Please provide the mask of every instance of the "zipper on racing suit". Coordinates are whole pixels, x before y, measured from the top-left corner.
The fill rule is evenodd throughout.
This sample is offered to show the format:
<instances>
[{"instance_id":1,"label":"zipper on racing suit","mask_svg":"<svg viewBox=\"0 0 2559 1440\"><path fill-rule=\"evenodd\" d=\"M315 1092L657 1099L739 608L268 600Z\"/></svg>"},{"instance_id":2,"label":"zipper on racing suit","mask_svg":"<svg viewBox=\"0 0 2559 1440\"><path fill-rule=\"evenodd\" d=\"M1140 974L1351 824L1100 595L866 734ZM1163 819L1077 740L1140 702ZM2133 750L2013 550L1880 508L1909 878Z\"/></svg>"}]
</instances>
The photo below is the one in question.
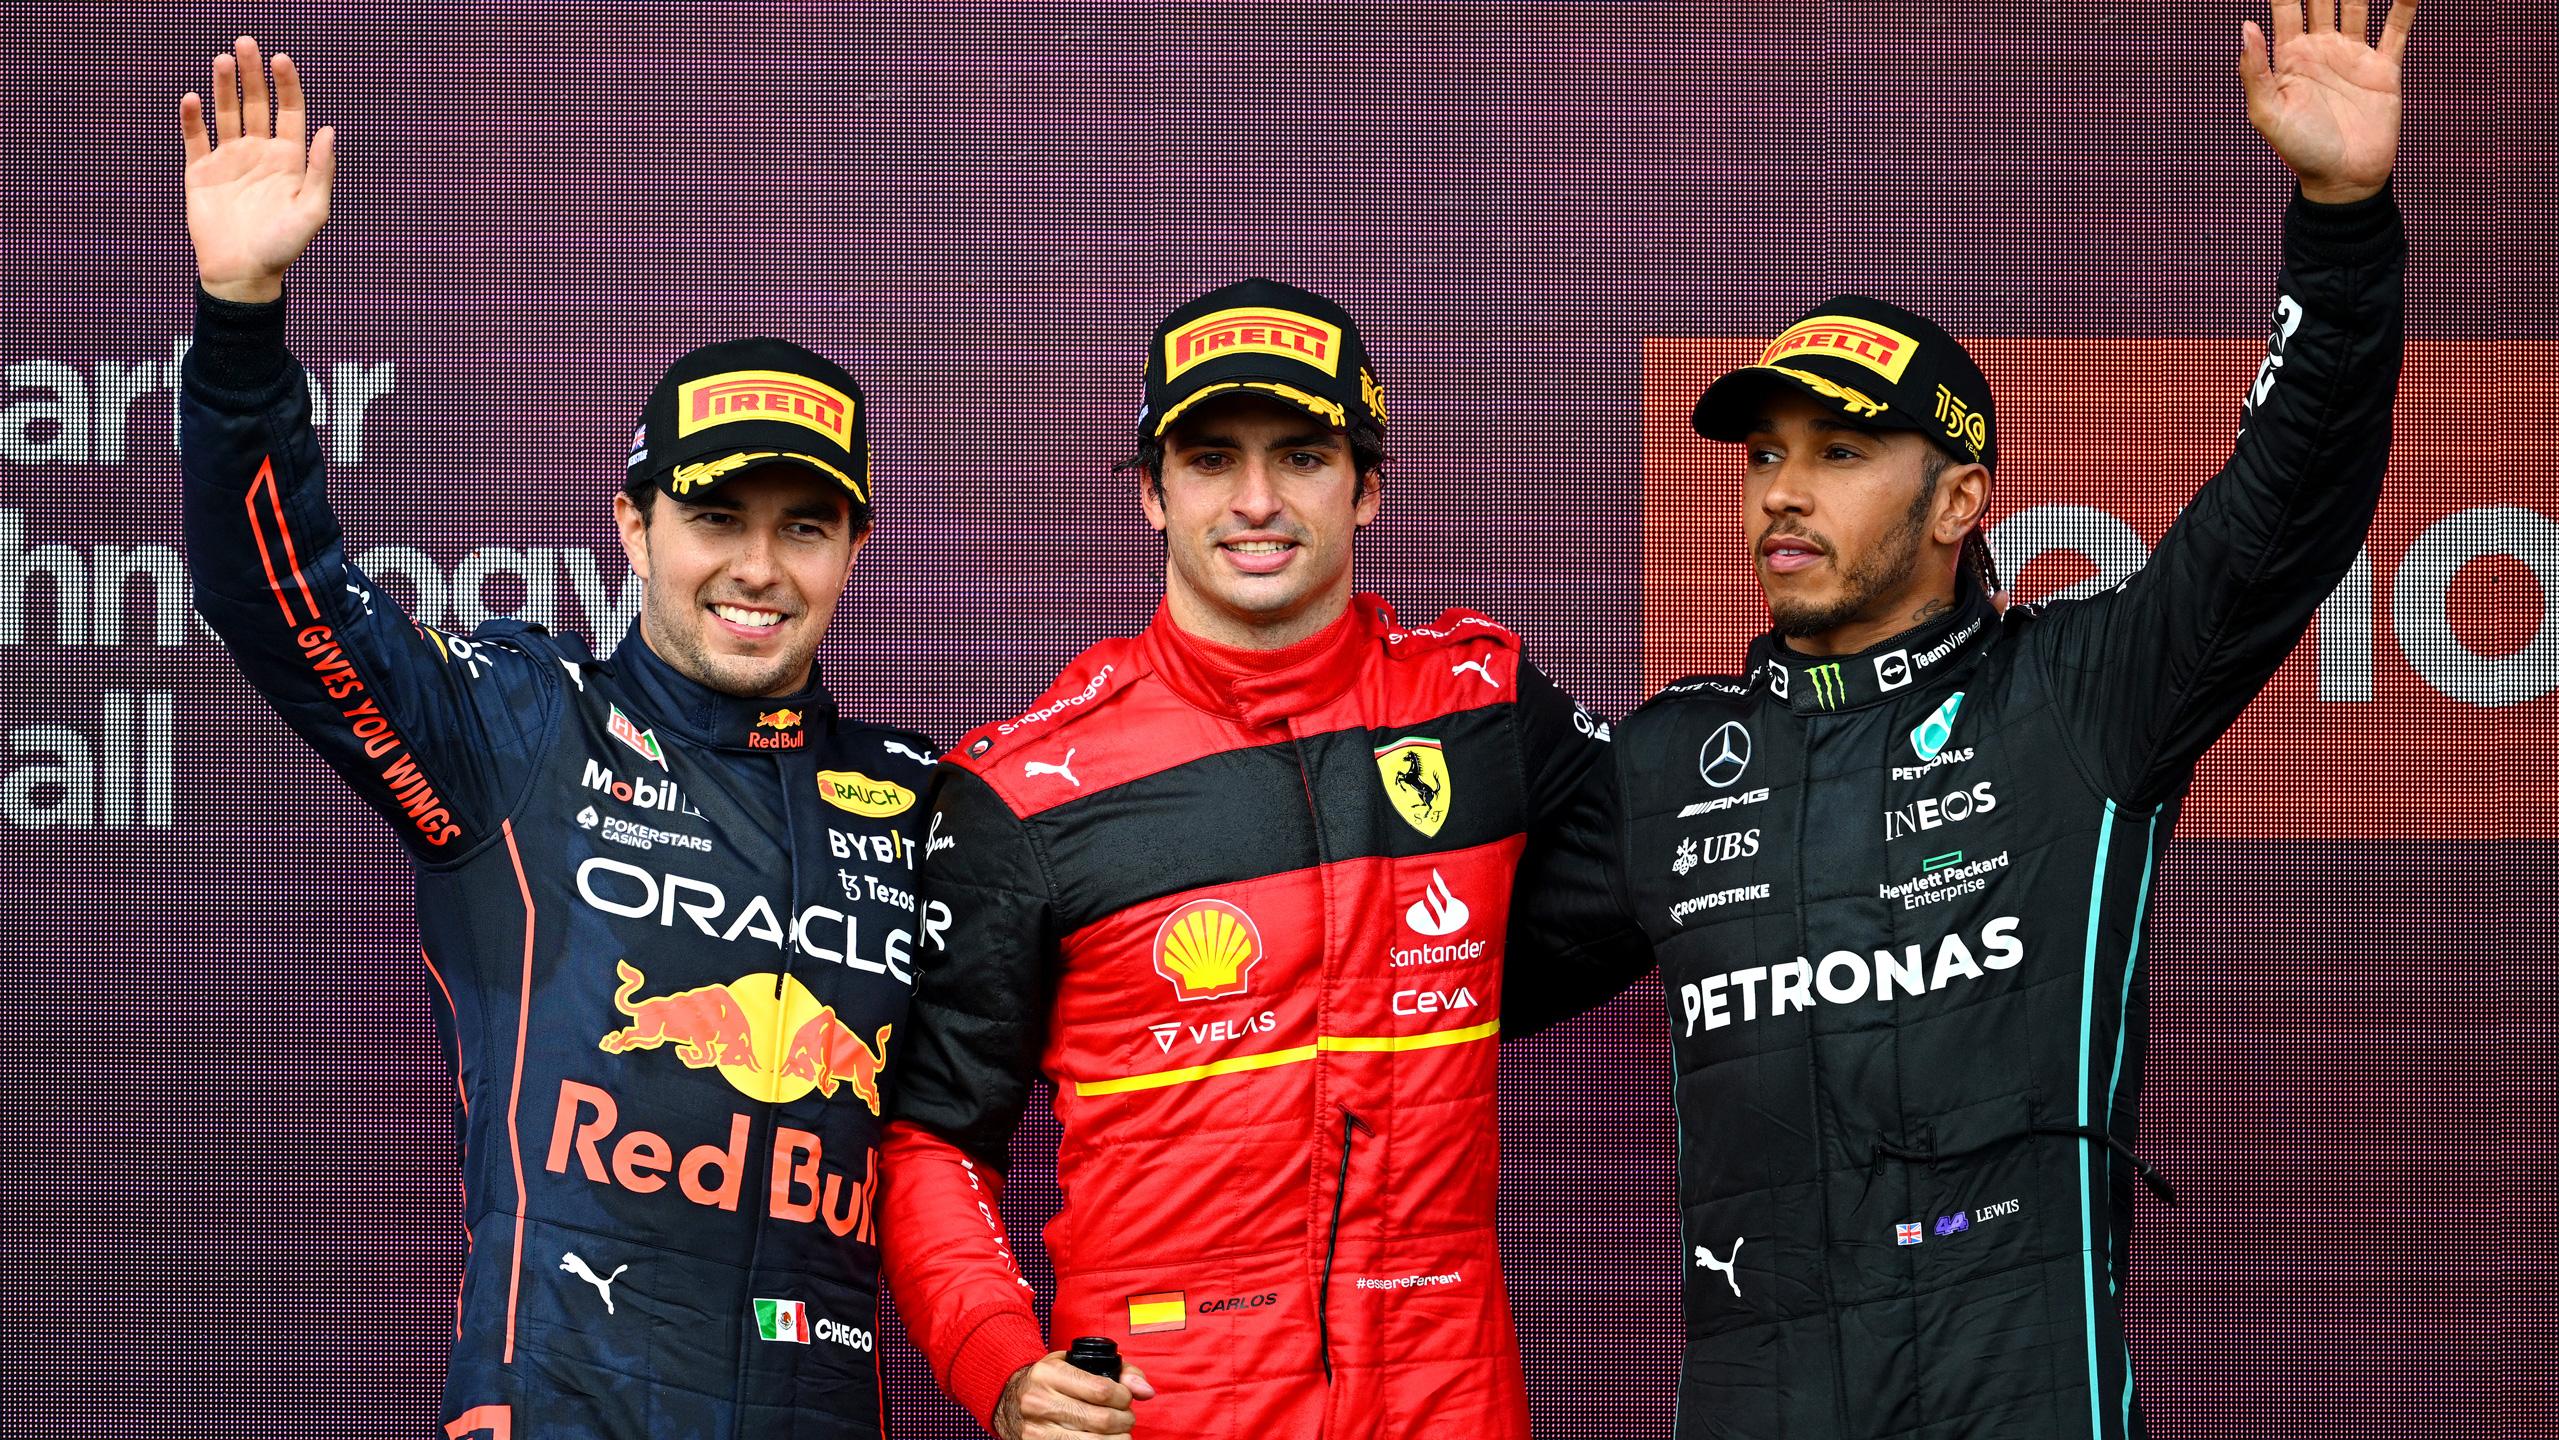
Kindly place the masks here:
<instances>
[{"instance_id":1,"label":"zipper on racing suit","mask_svg":"<svg viewBox=\"0 0 2559 1440\"><path fill-rule=\"evenodd\" d=\"M1343 1197L1347 1187L1354 1133L1374 1135L1374 1130L1345 1105L1339 1105L1344 1121L1342 1135L1342 1152L1321 1280L1318 1293L1319 1355L1328 1387L1332 1379L1328 1325L1329 1283L1336 1251Z\"/></svg>"}]
</instances>

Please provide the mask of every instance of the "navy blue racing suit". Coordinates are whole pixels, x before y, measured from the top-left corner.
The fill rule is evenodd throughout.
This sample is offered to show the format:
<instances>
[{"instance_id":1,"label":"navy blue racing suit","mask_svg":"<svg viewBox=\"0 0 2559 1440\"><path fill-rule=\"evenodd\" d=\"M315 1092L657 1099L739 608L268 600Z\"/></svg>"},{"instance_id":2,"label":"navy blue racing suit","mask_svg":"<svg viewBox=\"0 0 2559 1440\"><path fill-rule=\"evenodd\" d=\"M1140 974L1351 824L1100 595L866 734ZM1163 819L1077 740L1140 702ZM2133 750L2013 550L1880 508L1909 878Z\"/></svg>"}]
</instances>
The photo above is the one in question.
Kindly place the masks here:
<instances>
[{"instance_id":1,"label":"navy blue racing suit","mask_svg":"<svg viewBox=\"0 0 2559 1440\"><path fill-rule=\"evenodd\" d=\"M581 641L514 620L490 621L467 638L416 625L352 562L329 506L302 371L283 346L284 303L244 307L202 297L182 397L186 528L201 612L275 711L393 826L413 860L431 1007L455 1078L469 1250L442 1414L450 1437L877 1437L884 1406L874 1345L878 1263L873 1216L883 1066L912 989L914 812L933 753L922 736L841 719L819 682L788 698L742 700L692 683L635 638L601 661Z\"/></svg>"}]
</instances>

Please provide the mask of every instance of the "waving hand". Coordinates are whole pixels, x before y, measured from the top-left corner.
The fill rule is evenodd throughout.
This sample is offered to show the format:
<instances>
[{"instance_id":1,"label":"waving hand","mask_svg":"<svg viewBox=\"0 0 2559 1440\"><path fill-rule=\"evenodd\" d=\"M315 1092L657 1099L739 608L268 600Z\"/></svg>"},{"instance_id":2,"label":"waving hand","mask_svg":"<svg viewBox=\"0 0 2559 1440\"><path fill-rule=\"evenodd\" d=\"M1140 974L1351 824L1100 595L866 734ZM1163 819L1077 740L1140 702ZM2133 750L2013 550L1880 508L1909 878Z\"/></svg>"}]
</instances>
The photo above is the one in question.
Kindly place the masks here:
<instances>
[{"instance_id":1,"label":"waving hand","mask_svg":"<svg viewBox=\"0 0 2559 1440\"><path fill-rule=\"evenodd\" d=\"M335 165L335 129L324 126L305 152L305 104L297 69L289 57L279 54L272 63L277 112L270 124L267 79L256 41L244 35L233 52L213 61L215 133L208 135L202 97L190 91L180 102L180 122L186 150L185 188L188 225L204 289L220 299L261 303L281 295L283 273L303 252L327 218Z\"/></svg>"},{"instance_id":2,"label":"waving hand","mask_svg":"<svg viewBox=\"0 0 2559 1440\"><path fill-rule=\"evenodd\" d=\"M2336 0L2273 0L2273 47L2253 22L2243 22L2240 67L2250 120L2299 178L2305 198L2322 203L2345 203L2375 194L2391 174L2402 118L2400 60L2417 10L2416 0L2394 0L2378 43L2367 47L2368 15L2365 0L2347 0L2340 15Z\"/></svg>"}]
</instances>

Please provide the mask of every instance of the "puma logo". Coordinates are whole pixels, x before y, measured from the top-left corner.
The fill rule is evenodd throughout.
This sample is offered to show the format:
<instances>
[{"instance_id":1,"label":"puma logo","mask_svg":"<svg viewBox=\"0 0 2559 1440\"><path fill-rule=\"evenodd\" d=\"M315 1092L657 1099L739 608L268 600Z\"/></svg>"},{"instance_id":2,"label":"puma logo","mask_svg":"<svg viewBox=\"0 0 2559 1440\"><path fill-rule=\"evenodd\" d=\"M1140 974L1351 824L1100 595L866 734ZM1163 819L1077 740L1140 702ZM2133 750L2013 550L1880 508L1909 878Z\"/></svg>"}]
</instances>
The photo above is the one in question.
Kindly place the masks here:
<instances>
[{"instance_id":1,"label":"puma logo","mask_svg":"<svg viewBox=\"0 0 2559 1440\"><path fill-rule=\"evenodd\" d=\"M927 754L921 753L903 743L894 741L883 741L884 750L905 756L920 764L929 766L934 763L933 757Z\"/></svg>"},{"instance_id":2,"label":"puma logo","mask_svg":"<svg viewBox=\"0 0 2559 1440\"><path fill-rule=\"evenodd\" d=\"M1736 1269L1739 1251L1746 1237L1737 1237L1733 1245L1731 1257L1718 1261L1709 1248L1701 1245L1694 1247L1697 1263L1704 1268L1723 1273L1735 1296L1739 1297L1741 1293L1738 1283Z\"/></svg>"},{"instance_id":3,"label":"puma logo","mask_svg":"<svg viewBox=\"0 0 2559 1440\"><path fill-rule=\"evenodd\" d=\"M608 1315L615 1314L615 1309L610 1292L610 1286L629 1266L625 1264L616 1268L611 1275L599 1278L582 1259L573 1253L564 1253L559 1269L572 1274L597 1288L606 1306Z\"/></svg>"},{"instance_id":4,"label":"puma logo","mask_svg":"<svg viewBox=\"0 0 2559 1440\"><path fill-rule=\"evenodd\" d=\"M1070 747L1064 759L1055 764L1032 761L1026 761L1024 765L1024 778L1032 778L1045 774L1057 775L1068 780L1070 784L1080 789L1080 782L1069 767L1076 751Z\"/></svg>"},{"instance_id":5,"label":"puma logo","mask_svg":"<svg viewBox=\"0 0 2559 1440\"><path fill-rule=\"evenodd\" d=\"M1471 670L1475 672L1488 684L1498 688L1499 682L1489 672L1487 659L1481 658L1452 665L1452 676Z\"/></svg>"}]
</instances>

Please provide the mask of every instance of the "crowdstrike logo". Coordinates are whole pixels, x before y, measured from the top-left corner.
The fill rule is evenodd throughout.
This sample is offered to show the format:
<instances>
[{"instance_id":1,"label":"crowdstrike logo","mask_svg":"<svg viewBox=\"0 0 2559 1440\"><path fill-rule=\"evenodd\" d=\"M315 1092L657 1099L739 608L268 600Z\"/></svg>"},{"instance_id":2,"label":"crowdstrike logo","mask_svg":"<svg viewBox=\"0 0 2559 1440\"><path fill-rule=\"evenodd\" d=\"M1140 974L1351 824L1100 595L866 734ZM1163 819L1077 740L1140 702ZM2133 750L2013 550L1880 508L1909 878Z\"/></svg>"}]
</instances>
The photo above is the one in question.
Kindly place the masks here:
<instances>
[{"instance_id":1,"label":"crowdstrike logo","mask_svg":"<svg viewBox=\"0 0 2559 1440\"><path fill-rule=\"evenodd\" d=\"M1471 917L1471 912L1463 900L1455 896L1438 871L1434 869L1424 895L1406 910L1405 919L1408 926L1419 934L1434 937L1450 935L1464 927Z\"/></svg>"}]
</instances>

